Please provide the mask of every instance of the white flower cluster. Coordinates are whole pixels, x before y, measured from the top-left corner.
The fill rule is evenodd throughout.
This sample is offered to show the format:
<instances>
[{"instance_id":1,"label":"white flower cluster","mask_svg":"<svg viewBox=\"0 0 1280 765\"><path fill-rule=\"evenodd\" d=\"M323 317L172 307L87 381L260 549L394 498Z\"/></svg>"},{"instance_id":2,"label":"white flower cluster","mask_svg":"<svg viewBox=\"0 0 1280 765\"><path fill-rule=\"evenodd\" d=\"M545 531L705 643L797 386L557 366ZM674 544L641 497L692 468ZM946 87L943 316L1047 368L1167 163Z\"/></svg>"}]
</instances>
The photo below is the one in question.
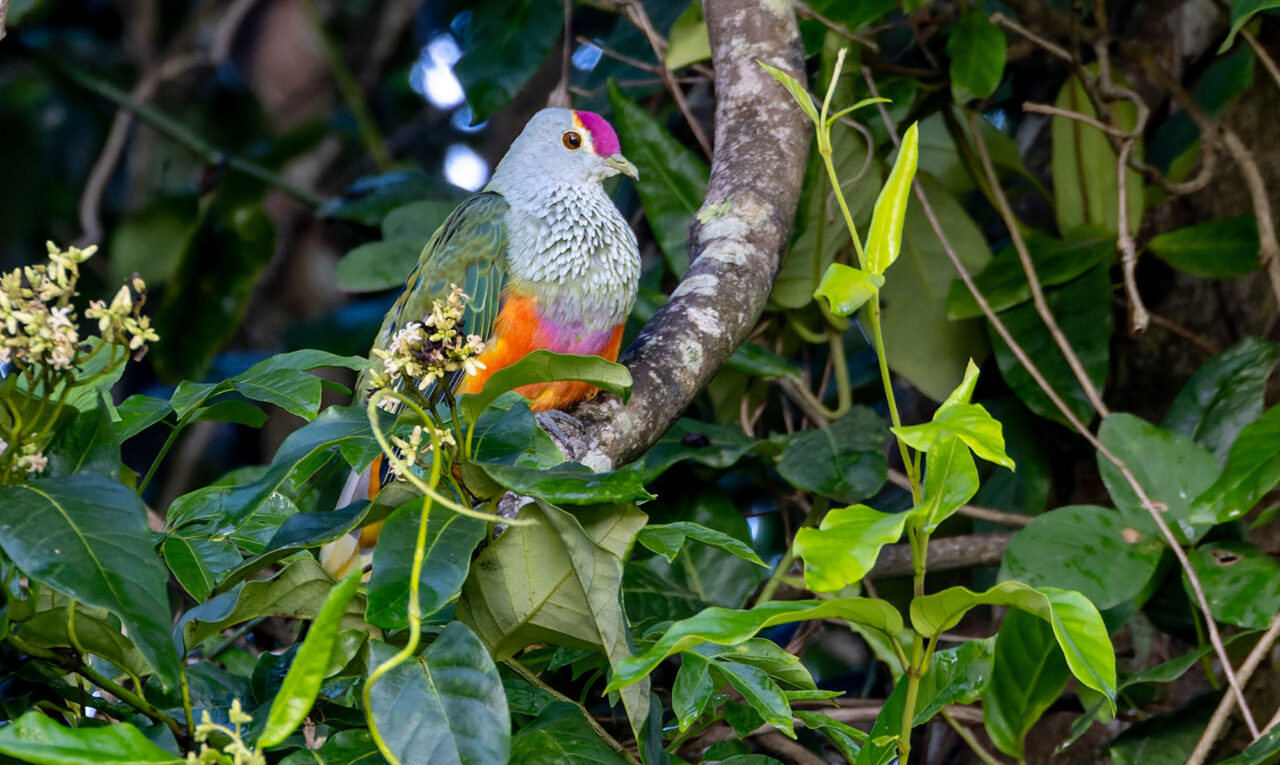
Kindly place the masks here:
<instances>
[{"instance_id":1,"label":"white flower cluster","mask_svg":"<svg viewBox=\"0 0 1280 765\"><path fill-rule=\"evenodd\" d=\"M446 301L435 300L432 311L420 322L411 322L393 336L386 349L374 349L373 353L382 363L382 368L371 370L371 380L375 388L401 389L409 386L423 392L448 374L461 371L472 377L486 366L476 358L485 350L485 342L477 335L464 335L464 301L468 296L455 284ZM388 409L396 406L393 399L385 399Z\"/></svg>"},{"instance_id":2,"label":"white flower cluster","mask_svg":"<svg viewBox=\"0 0 1280 765\"><path fill-rule=\"evenodd\" d=\"M433 443L422 426L415 426L407 439L397 436L391 436L390 439L403 459L403 464L408 466L419 465L426 467L424 457L433 451ZM452 431L448 429L433 429L442 446L455 447L456 443ZM390 471L398 479L403 477L400 464L393 460L389 462Z\"/></svg>"},{"instance_id":3,"label":"white flower cluster","mask_svg":"<svg viewBox=\"0 0 1280 765\"><path fill-rule=\"evenodd\" d=\"M20 455L15 462L17 470L33 475L44 471L48 465L48 459L34 443L25 443L20 445ZM0 438L0 457L8 451L9 445L4 439Z\"/></svg>"}]
</instances>

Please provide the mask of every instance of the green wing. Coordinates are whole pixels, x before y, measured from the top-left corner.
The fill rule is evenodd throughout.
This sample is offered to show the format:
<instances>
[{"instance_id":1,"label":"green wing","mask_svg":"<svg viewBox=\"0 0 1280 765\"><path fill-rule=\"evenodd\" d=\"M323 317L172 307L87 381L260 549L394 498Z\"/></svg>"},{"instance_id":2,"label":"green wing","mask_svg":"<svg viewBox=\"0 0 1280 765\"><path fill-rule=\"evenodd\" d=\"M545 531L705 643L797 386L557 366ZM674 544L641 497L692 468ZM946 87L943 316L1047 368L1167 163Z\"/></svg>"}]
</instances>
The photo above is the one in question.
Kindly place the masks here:
<instances>
[{"instance_id":1,"label":"green wing","mask_svg":"<svg viewBox=\"0 0 1280 765\"><path fill-rule=\"evenodd\" d=\"M409 276L404 290L386 316L374 342L374 348L385 348L393 336L409 322L419 321L431 311L434 301L446 299L453 285L459 285L469 298L464 316L465 332L487 339L491 336L500 307L501 294L506 280L506 254L507 243L505 215L509 207L500 194L485 192L470 197L457 207L434 234L424 248L417 265ZM357 388L362 397L368 394L366 375L362 377Z\"/></svg>"}]
</instances>

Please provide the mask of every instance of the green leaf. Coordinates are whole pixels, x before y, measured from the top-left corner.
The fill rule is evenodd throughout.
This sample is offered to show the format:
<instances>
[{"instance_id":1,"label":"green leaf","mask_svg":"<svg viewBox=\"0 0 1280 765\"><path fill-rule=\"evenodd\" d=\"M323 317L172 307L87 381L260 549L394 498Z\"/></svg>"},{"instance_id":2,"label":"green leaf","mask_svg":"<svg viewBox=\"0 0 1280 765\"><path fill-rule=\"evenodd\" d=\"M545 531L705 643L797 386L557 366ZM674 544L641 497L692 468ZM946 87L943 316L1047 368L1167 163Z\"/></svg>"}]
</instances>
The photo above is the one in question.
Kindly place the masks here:
<instances>
[{"instance_id":1,"label":"green leaf","mask_svg":"<svg viewBox=\"0 0 1280 765\"><path fill-rule=\"evenodd\" d=\"M1099 225L1111 232L1118 232L1118 198L1117 157L1107 136L1095 128L1077 120L1064 117L1052 117L1052 141L1051 176L1059 231L1069 231L1083 224ZM1078 78L1073 76L1062 87L1055 101L1055 107L1092 117L1097 115ZM1126 180L1130 232L1136 232L1141 224L1145 186L1139 173L1128 168ZM1109 112L1104 122L1123 130L1131 130L1136 121L1136 110L1131 102L1122 101L1106 104ZM1142 145L1140 140L1134 148L1133 155L1141 159ZM1096 65L1089 66L1096 74Z\"/></svg>"},{"instance_id":2,"label":"green leaf","mask_svg":"<svg viewBox=\"0 0 1280 765\"><path fill-rule=\"evenodd\" d=\"M1146 247L1176 269L1201 278L1228 278L1246 275L1259 268L1259 239L1256 220L1252 215L1197 224L1161 234L1151 239Z\"/></svg>"},{"instance_id":3,"label":"green leaf","mask_svg":"<svg viewBox=\"0 0 1280 765\"><path fill-rule=\"evenodd\" d=\"M151 546L144 505L136 494L115 481L89 473L70 476L36 480L22 486L0 487L0 549L28 576L90 606L107 609L121 619L132 639L166 687L177 687L178 657L168 636L171 619L167 589L168 573Z\"/></svg>"},{"instance_id":4,"label":"green leaf","mask_svg":"<svg viewBox=\"0 0 1280 765\"><path fill-rule=\"evenodd\" d=\"M318 212L319 217L351 221L368 226L378 226L391 211L407 204L418 201L439 191L439 180L421 171L395 171L361 178L345 188L341 196L325 204Z\"/></svg>"},{"instance_id":5,"label":"green leaf","mask_svg":"<svg viewBox=\"0 0 1280 765\"><path fill-rule=\"evenodd\" d=\"M173 411L169 401L135 393L115 408L120 419L116 424L116 434L119 441L123 442L162 420Z\"/></svg>"},{"instance_id":6,"label":"green leaf","mask_svg":"<svg viewBox=\"0 0 1280 765\"><path fill-rule=\"evenodd\" d=\"M1002 80L1006 59L1006 41L1003 31L992 22L986 13L976 8L965 13L955 25L947 44L947 52L950 59L949 69L953 99L959 104L993 95Z\"/></svg>"},{"instance_id":7,"label":"green leaf","mask_svg":"<svg viewBox=\"0 0 1280 765\"><path fill-rule=\"evenodd\" d=\"M557 701L545 707L534 721L517 732L511 743L511 762L527 765L559 765L570 762L586 765L626 765L627 761L607 745L588 723L581 708L571 702Z\"/></svg>"},{"instance_id":8,"label":"green leaf","mask_svg":"<svg viewBox=\"0 0 1280 765\"><path fill-rule=\"evenodd\" d=\"M481 393L459 396L458 407L464 418L471 422L501 394L528 384L567 380L587 382L607 392L618 395L625 400L632 385L631 375L626 367L597 356L585 356L557 353L545 350L537 350L528 354L519 361L495 372L487 381Z\"/></svg>"},{"instance_id":9,"label":"green leaf","mask_svg":"<svg viewBox=\"0 0 1280 765\"><path fill-rule=\"evenodd\" d=\"M370 715L376 722L387 753L404 765L422 765L438 762L454 762L471 765L507 762L511 751L510 718L503 687L494 662L479 639L462 622L449 622L426 651L391 670L369 689ZM371 640L370 666L377 666L395 653L394 647Z\"/></svg>"},{"instance_id":10,"label":"green leaf","mask_svg":"<svg viewBox=\"0 0 1280 765\"><path fill-rule=\"evenodd\" d=\"M895 163L875 205L872 221L868 231L866 249L867 269L874 274L883 274L896 260L900 254L903 226L909 203L918 160L918 125L914 122L903 135L901 145Z\"/></svg>"},{"instance_id":11,"label":"green leaf","mask_svg":"<svg viewBox=\"0 0 1280 765\"><path fill-rule=\"evenodd\" d=\"M876 295L885 282L885 278L881 274L871 273L839 263L833 263L827 269L813 295L815 299L826 298L831 312L839 316L848 316L859 310L866 302Z\"/></svg>"},{"instance_id":12,"label":"green leaf","mask_svg":"<svg viewBox=\"0 0 1280 765\"><path fill-rule=\"evenodd\" d=\"M1225 52L1233 45L1236 35L1255 14L1265 11L1280 8L1280 0L1234 0L1231 4L1231 27L1228 35L1218 50L1219 55Z\"/></svg>"},{"instance_id":13,"label":"green leaf","mask_svg":"<svg viewBox=\"0 0 1280 765\"><path fill-rule=\"evenodd\" d=\"M640 655L622 662L606 690L613 691L642 679L668 656L708 642L724 645L731 645L745 641L769 626L818 619L841 619L896 636L902 629L901 616L893 606L884 601L864 598L836 598L831 600L771 601L745 611L714 607L672 625L654 645Z\"/></svg>"},{"instance_id":14,"label":"green leaf","mask_svg":"<svg viewBox=\"0 0 1280 765\"><path fill-rule=\"evenodd\" d=\"M316 369L335 367L360 371L368 367L368 360L362 357L341 356L324 351L308 349L275 355L256 364L229 381L239 393L250 399L276 405L288 412L309 421L317 416L321 404L322 382L320 378L305 373Z\"/></svg>"},{"instance_id":15,"label":"green leaf","mask_svg":"<svg viewBox=\"0 0 1280 765\"><path fill-rule=\"evenodd\" d=\"M790 705L779 686L763 671L755 667L734 662L714 662L713 666L722 674L728 682L759 715L764 722L778 728L793 739L795 738Z\"/></svg>"},{"instance_id":16,"label":"green leaf","mask_svg":"<svg viewBox=\"0 0 1280 765\"><path fill-rule=\"evenodd\" d=\"M960 438L950 438L937 445L927 456L922 511L925 531L931 533L977 493L979 486L978 472L969 448Z\"/></svg>"},{"instance_id":17,"label":"green leaf","mask_svg":"<svg viewBox=\"0 0 1280 765\"><path fill-rule=\"evenodd\" d=\"M903 234L902 264L881 290L882 322L886 353L891 370L903 377L931 399L940 401L945 398L972 359L982 361L988 353L987 341L982 335L982 324L977 321L949 321L946 312L946 298L955 271L938 236L917 200L913 198L909 204ZM964 266L970 273L981 271L990 259L990 249L982 233L961 204L927 173L919 172L916 179L927 195L946 237Z\"/></svg>"},{"instance_id":18,"label":"green leaf","mask_svg":"<svg viewBox=\"0 0 1280 765\"><path fill-rule=\"evenodd\" d=\"M127 215L114 227L106 250L109 254L110 281L117 284L129 279L135 272L154 288L164 284L172 277L191 238L198 215L197 199L194 194L157 196L140 209Z\"/></svg>"},{"instance_id":19,"label":"green leaf","mask_svg":"<svg viewBox=\"0 0 1280 765\"><path fill-rule=\"evenodd\" d=\"M405 629L408 625L409 588L422 504L422 499L415 499L401 505L387 520L374 551L372 575L368 583L368 603L365 617L369 623L384 629ZM472 553L484 537L485 523L478 519L459 515L443 507L435 506L428 516L424 560L419 579L419 603L424 617L433 614L457 597L467 576Z\"/></svg>"},{"instance_id":20,"label":"green leaf","mask_svg":"<svg viewBox=\"0 0 1280 765\"><path fill-rule=\"evenodd\" d=\"M1212 613L1217 621L1249 628L1266 629L1280 610L1280 565L1273 558L1247 543L1223 541L1205 544L1187 552L1190 562L1202 585ZM1194 595L1184 573L1183 578L1187 590L1194 603Z\"/></svg>"},{"instance_id":21,"label":"green leaf","mask_svg":"<svg viewBox=\"0 0 1280 765\"><path fill-rule=\"evenodd\" d=\"M804 572L806 587L815 592L833 592L858 582L873 567L883 545L895 543L901 538L904 525L908 517L908 513L884 513L861 504L832 510L824 517L819 528L802 528L796 532L793 547L794 556L805 561Z\"/></svg>"},{"instance_id":22,"label":"green leaf","mask_svg":"<svg viewBox=\"0 0 1280 765\"><path fill-rule=\"evenodd\" d=\"M208 598L219 581L229 572L241 564L242 556L233 543L227 539L187 538L171 536L165 539L161 547L165 561L179 583L192 597L196 602L203 602Z\"/></svg>"},{"instance_id":23,"label":"green leaf","mask_svg":"<svg viewBox=\"0 0 1280 765\"><path fill-rule=\"evenodd\" d=\"M1113 765L1180 765L1186 762L1205 728L1211 714L1212 705L1208 704L1189 704L1174 713L1149 718L1136 723L1127 729L1111 743L1108 749Z\"/></svg>"},{"instance_id":24,"label":"green leaf","mask_svg":"<svg viewBox=\"0 0 1280 765\"><path fill-rule=\"evenodd\" d=\"M1022 759L1026 733L1063 691L1070 676L1062 652L1056 643L1054 630L1045 622L1028 613L1014 610L1007 614L997 635L991 681L983 704L984 726L993 743L1006 754Z\"/></svg>"},{"instance_id":25,"label":"green leaf","mask_svg":"<svg viewBox=\"0 0 1280 765\"><path fill-rule=\"evenodd\" d=\"M1186 543L1195 543L1213 524L1193 516L1193 499L1210 489L1219 473L1219 465L1209 452L1189 439L1170 432L1124 412L1108 415L1098 430L1098 437L1105 447L1128 466L1133 476L1151 499L1164 504L1168 509L1162 513L1176 535ZM1127 524L1149 537L1158 537L1159 530L1118 467L1099 452L1098 465L1103 482Z\"/></svg>"},{"instance_id":26,"label":"green leaf","mask_svg":"<svg viewBox=\"0 0 1280 765\"><path fill-rule=\"evenodd\" d=\"M1081 592L1102 611L1127 602L1141 599L1156 572L1165 548L1163 539L1150 533L1140 534L1126 524L1124 516L1108 508L1084 505L1059 508L1034 519L1010 540L1002 565L1001 578L1013 578L1035 587L1050 585Z\"/></svg>"},{"instance_id":27,"label":"green leaf","mask_svg":"<svg viewBox=\"0 0 1280 765\"><path fill-rule=\"evenodd\" d=\"M784 449L779 458L777 468L782 477L795 487L827 496L842 502L852 502L874 495L884 483L887 469L884 454L886 428L883 418L867 407L853 407L840 419L826 427L802 431L787 438Z\"/></svg>"},{"instance_id":28,"label":"green leaf","mask_svg":"<svg viewBox=\"0 0 1280 765\"><path fill-rule=\"evenodd\" d=\"M377 292L404 286L406 280L419 259L426 241L398 240L382 240L363 244L351 249L338 263L336 269L337 284L343 290L354 293Z\"/></svg>"},{"instance_id":29,"label":"green leaf","mask_svg":"<svg viewBox=\"0 0 1280 765\"><path fill-rule=\"evenodd\" d=\"M688 229L705 197L710 169L693 149L678 141L642 108L629 98L614 82L610 81L609 98L613 111L615 125L626 156L635 163L639 171L636 189L647 219L670 270L678 278L682 278L690 266L686 243Z\"/></svg>"},{"instance_id":30,"label":"green leaf","mask_svg":"<svg viewBox=\"0 0 1280 765\"><path fill-rule=\"evenodd\" d=\"M701 0L694 0L676 20L670 30L668 37L668 47L664 63L668 70L673 71L698 62L709 60L711 55L709 37L702 6Z\"/></svg>"},{"instance_id":31,"label":"green leaf","mask_svg":"<svg viewBox=\"0 0 1280 765\"><path fill-rule=\"evenodd\" d=\"M166 751L148 739L130 723L118 722L105 727L69 729L55 723L39 711L31 710L0 729L0 753L24 762L46 765L127 765L148 763L177 765L186 761Z\"/></svg>"},{"instance_id":32,"label":"green leaf","mask_svg":"<svg viewBox=\"0 0 1280 765\"><path fill-rule=\"evenodd\" d=\"M1051 588L1036 589L1017 581L1005 581L980 594L963 587L954 587L932 594L915 598L911 604L911 621L916 630L927 637L934 637L951 628L972 608L979 605L998 605L1021 609L1049 622L1072 672L1083 684L1100 692L1114 701L1116 683L1115 658L1106 628L1097 610L1089 600L1079 593Z\"/></svg>"},{"instance_id":33,"label":"green leaf","mask_svg":"<svg viewBox=\"0 0 1280 765\"><path fill-rule=\"evenodd\" d=\"M294 752L280 761L279 765L373 765L381 756L373 739L367 730L357 729L340 730L329 737L318 750L301 749Z\"/></svg>"},{"instance_id":34,"label":"green leaf","mask_svg":"<svg viewBox=\"0 0 1280 765\"><path fill-rule=\"evenodd\" d=\"M672 562L683 547L687 539L691 539L723 551L764 568L769 568L748 544L730 535L693 522L677 522L666 524L648 525L639 532L636 541Z\"/></svg>"},{"instance_id":35,"label":"green leaf","mask_svg":"<svg viewBox=\"0 0 1280 765\"><path fill-rule=\"evenodd\" d=\"M654 499L644 488L644 464L636 461L613 471L598 473L576 462L566 462L550 467L542 467L482 462L476 462L482 471L497 483L518 494L536 497L558 504L588 505L603 503L623 503Z\"/></svg>"},{"instance_id":36,"label":"green leaf","mask_svg":"<svg viewBox=\"0 0 1280 765\"><path fill-rule=\"evenodd\" d=\"M1221 522L1240 517L1251 509L1280 482L1280 405L1267 411L1260 419L1242 429L1232 445L1221 473L1213 483L1196 498L1192 507L1192 520L1210 523Z\"/></svg>"},{"instance_id":37,"label":"green leaf","mask_svg":"<svg viewBox=\"0 0 1280 765\"><path fill-rule=\"evenodd\" d=\"M523 506L517 517L533 524L509 528L477 557L455 609L458 619L470 625L500 661L533 643L550 642L567 647L601 650L615 668L630 654L628 625L619 599L623 562L647 517L633 506L580 508L573 516L543 501ZM647 683L622 695L634 731L642 730L648 710Z\"/></svg>"},{"instance_id":38,"label":"green leaf","mask_svg":"<svg viewBox=\"0 0 1280 765\"><path fill-rule=\"evenodd\" d=\"M475 122L479 122L495 114L511 101L552 51L563 25L562 9L556 5L535 0L486 0L471 7L472 13L462 45L463 55L453 69L463 86Z\"/></svg>"},{"instance_id":39,"label":"green leaf","mask_svg":"<svg viewBox=\"0 0 1280 765\"><path fill-rule=\"evenodd\" d=\"M746 339L731 355L725 363L724 367L744 374L768 379L781 378L801 379L801 372L791 361L756 343Z\"/></svg>"},{"instance_id":40,"label":"green leaf","mask_svg":"<svg viewBox=\"0 0 1280 765\"><path fill-rule=\"evenodd\" d=\"M682 654L681 665L672 688L672 710L675 715L681 732L688 730L704 712L716 688L711 678L709 661L698 653L690 651Z\"/></svg>"},{"instance_id":41,"label":"green leaf","mask_svg":"<svg viewBox=\"0 0 1280 765\"><path fill-rule=\"evenodd\" d=\"M381 230L384 240L393 240L416 241L421 249L458 205L456 201L435 199L414 201L395 207L387 212L381 223ZM393 286L403 286L412 268L401 273L397 282Z\"/></svg>"},{"instance_id":42,"label":"green leaf","mask_svg":"<svg viewBox=\"0 0 1280 765\"><path fill-rule=\"evenodd\" d=\"M20 635L25 643L39 647L75 650L82 649L86 652L106 659L115 665L139 676L145 675L151 671L149 664L130 638L121 632L118 626L108 622L109 613L101 609L88 609L78 604L74 624L76 641L72 641L68 633L67 603L55 603L53 608L39 611L29 619L21 622Z\"/></svg>"},{"instance_id":43,"label":"green leaf","mask_svg":"<svg viewBox=\"0 0 1280 765\"><path fill-rule=\"evenodd\" d=\"M259 735L257 746L268 747L280 744L302 723L315 700L332 661L337 642L340 623L360 583L361 575L356 571L337 584L331 589L300 647L270 708L265 727Z\"/></svg>"},{"instance_id":44,"label":"green leaf","mask_svg":"<svg viewBox=\"0 0 1280 765\"><path fill-rule=\"evenodd\" d=\"M250 402L242 400L222 400L209 405L200 407L192 413L188 423L203 422L225 422L243 425L254 428L261 428L267 420L267 414L258 406Z\"/></svg>"},{"instance_id":45,"label":"green leaf","mask_svg":"<svg viewBox=\"0 0 1280 765\"><path fill-rule=\"evenodd\" d=\"M932 454L952 438L959 439L984 460L1013 469L1015 465L1005 452L1002 425L992 417L982 405L967 403L954 403L939 407L931 421L912 426L895 427L890 430L902 441L916 450Z\"/></svg>"},{"instance_id":46,"label":"green leaf","mask_svg":"<svg viewBox=\"0 0 1280 765\"><path fill-rule=\"evenodd\" d=\"M1095 389L1102 391L1107 380L1112 322L1110 278L1106 267L1098 266L1071 282L1045 292L1046 302L1068 342L1075 351ZM1093 419L1094 410L1040 316L1030 302L1000 313L1002 321L1054 389L1076 416L1087 423ZM988 327L988 333L1001 374L1010 387L1032 411L1044 417L1065 423L1065 418L1043 392L992 327Z\"/></svg>"},{"instance_id":47,"label":"green leaf","mask_svg":"<svg viewBox=\"0 0 1280 765\"><path fill-rule=\"evenodd\" d=\"M761 61L756 61L763 69L783 85L803 111L815 125L819 122L819 115L813 99L804 85L787 73Z\"/></svg>"},{"instance_id":48,"label":"green leaf","mask_svg":"<svg viewBox=\"0 0 1280 765\"><path fill-rule=\"evenodd\" d=\"M112 408L108 393L106 398L98 401L98 406L77 412L68 424L62 425L44 451L49 463L44 477L65 476L83 472L87 472L118 479L121 471L120 445L111 416Z\"/></svg>"},{"instance_id":49,"label":"green leaf","mask_svg":"<svg viewBox=\"0 0 1280 765\"><path fill-rule=\"evenodd\" d=\"M698 421L688 418L680 418L644 456L645 482L649 483L677 462L689 460L711 467L721 469L731 467L749 451L756 442L744 434L740 428Z\"/></svg>"},{"instance_id":50,"label":"green leaf","mask_svg":"<svg viewBox=\"0 0 1280 765\"><path fill-rule=\"evenodd\" d=\"M1246 337L1202 366L1188 381L1171 406L1162 424L1167 429L1190 438L1211 451L1220 462L1225 460L1232 444L1242 429L1259 418L1262 413L1266 384L1280 354L1280 346L1271 341L1253 337Z\"/></svg>"},{"instance_id":51,"label":"green leaf","mask_svg":"<svg viewBox=\"0 0 1280 765\"><path fill-rule=\"evenodd\" d=\"M1115 235L1096 226L1082 226L1072 231L1062 240L1034 231L1023 235L1036 273L1042 287L1052 287L1070 282L1096 266L1111 263L1115 252ZM1001 249L980 273L974 275L975 285L994 311L999 313L1026 303L1033 297L1023 266L1014 247L1010 245ZM946 301L947 316L951 319L975 318L983 315L975 299L961 280L955 279L951 284Z\"/></svg>"},{"instance_id":52,"label":"green leaf","mask_svg":"<svg viewBox=\"0 0 1280 765\"><path fill-rule=\"evenodd\" d=\"M860 743L868 739L867 733L844 723L840 722L825 714L818 712L802 710L793 710L792 714L808 728L822 734L837 749L847 762L854 763L860 748Z\"/></svg>"},{"instance_id":53,"label":"green leaf","mask_svg":"<svg viewBox=\"0 0 1280 765\"><path fill-rule=\"evenodd\" d=\"M1274 761L1276 753L1280 751L1280 726L1273 726L1263 733L1261 737L1252 743L1240 754L1221 761L1217 765L1263 765Z\"/></svg>"}]
</instances>

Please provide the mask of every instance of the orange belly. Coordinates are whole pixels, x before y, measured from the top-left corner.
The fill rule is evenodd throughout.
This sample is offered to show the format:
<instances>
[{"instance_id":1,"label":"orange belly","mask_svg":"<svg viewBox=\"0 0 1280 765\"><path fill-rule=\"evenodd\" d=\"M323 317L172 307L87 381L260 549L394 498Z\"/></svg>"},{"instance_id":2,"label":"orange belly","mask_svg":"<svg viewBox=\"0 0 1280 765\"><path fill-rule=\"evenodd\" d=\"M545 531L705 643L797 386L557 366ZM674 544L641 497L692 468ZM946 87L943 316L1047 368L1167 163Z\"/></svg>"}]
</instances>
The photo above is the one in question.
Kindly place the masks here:
<instances>
[{"instance_id":1,"label":"orange belly","mask_svg":"<svg viewBox=\"0 0 1280 765\"><path fill-rule=\"evenodd\" d=\"M461 393L476 393L481 391L489 377L497 371L517 362L534 350L546 349L561 352L580 352L584 350L596 350L584 355L598 355L610 361L616 361L620 348L625 323L615 327L609 335L606 343L599 349L558 348L554 335L536 313L536 300L529 298L509 297L496 319L494 333L485 351L478 358L486 367L475 375L464 378L457 391ZM575 381L560 381L522 386L516 390L530 400L530 408L536 412L552 409L562 409L595 395L599 389L587 383Z\"/></svg>"}]
</instances>

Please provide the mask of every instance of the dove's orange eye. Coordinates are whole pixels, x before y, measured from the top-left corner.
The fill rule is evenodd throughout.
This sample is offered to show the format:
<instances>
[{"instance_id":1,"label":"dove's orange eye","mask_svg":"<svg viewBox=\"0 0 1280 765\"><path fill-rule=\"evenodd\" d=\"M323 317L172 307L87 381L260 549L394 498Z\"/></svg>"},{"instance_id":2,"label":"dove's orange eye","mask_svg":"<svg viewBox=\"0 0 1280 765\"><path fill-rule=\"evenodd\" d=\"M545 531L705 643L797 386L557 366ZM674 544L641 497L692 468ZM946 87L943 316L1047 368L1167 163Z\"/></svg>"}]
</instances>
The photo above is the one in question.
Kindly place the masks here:
<instances>
[{"instance_id":1,"label":"dove's orange eye","mask_svg":"<svg viewBox=\"0 0 1280 765\"><path fill-rule=\"evenodd\" d=\"M571 151L581 148L582 144L582 137L580 133L571 130L564 133L562 137L562 142L565 147Z\"/></svg>"}]
</instances>

